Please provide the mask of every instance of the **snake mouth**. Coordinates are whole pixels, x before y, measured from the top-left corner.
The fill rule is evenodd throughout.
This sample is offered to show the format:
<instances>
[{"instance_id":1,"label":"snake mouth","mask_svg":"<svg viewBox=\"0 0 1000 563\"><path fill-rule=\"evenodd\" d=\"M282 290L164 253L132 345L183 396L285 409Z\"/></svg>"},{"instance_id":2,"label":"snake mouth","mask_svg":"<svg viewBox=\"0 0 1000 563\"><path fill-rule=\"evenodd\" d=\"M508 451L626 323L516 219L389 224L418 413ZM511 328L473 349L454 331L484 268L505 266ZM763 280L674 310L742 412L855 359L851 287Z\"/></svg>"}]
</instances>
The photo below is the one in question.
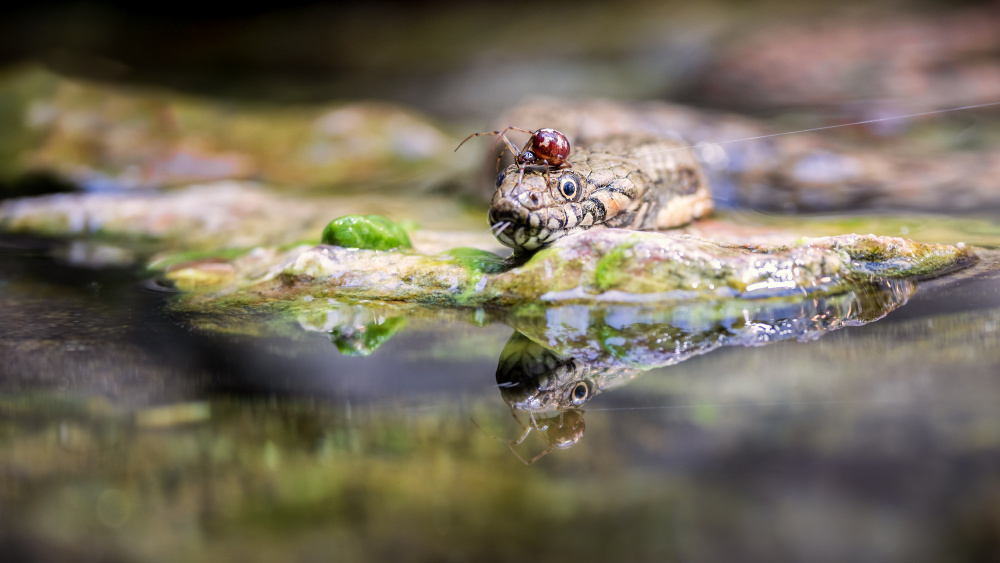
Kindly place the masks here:
<instances>
[{"instance_id":1,"label":"snake mouth","mask_svg":"<svg viewBox=\"0 0 1000 563\"><path fill-rule=\"evenodd\" d=\"M493 234L500 243L513 249L517 252L534 250L543 245L540 241L542 230L541 225L532 225L532 211L517 203L509 200L498 200L491 208L488 216Z\"/></svg>"},{"instance_id":2,"label":"snake mouth","mask_svg":"<svg viewBox=\"0 0 1000 563\"><path fill-rule=\"evenodd\" d=\"M512 227L525 224L527 220L528 211L512 202L504 200L496 203L490 208L488 216L491 225L497 225L500 223L510 223Z\"/></svg>"},{"instance_id":3,"label":"snake mouth","mask_svg":"<svg viewBox=\"0 0 1000 563\"><path fill-rule=\"evenodd\" d=\"M528 221L528 210L514 202L506 199L500 199L491 206L488 216L492 232L501 244L519 250L523 249L521 242L529 235L524 231Z\"/></svg>"}]
</instances>

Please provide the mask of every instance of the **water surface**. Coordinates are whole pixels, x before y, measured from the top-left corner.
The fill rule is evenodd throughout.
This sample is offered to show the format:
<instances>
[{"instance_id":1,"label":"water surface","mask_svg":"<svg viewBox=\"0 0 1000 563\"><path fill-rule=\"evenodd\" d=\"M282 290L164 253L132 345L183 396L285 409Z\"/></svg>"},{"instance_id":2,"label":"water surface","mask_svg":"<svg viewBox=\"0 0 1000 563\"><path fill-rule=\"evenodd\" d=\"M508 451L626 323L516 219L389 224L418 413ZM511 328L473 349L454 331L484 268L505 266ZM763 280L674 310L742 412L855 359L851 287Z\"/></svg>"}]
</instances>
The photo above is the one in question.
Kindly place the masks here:
<instances>
[{"instance_id":1,"label":"water surface","mask_svg":"<svg viewBox=\"0 0 1000 563\"><path fill-rule=\"evenodd\" d=\"M942 279L808 303L674 310L557 311L526 321L495 311L421 312L392 325L386 308L330 306L337 332L311 319L223 319L170 313L168 293L153 291L140 274L124 270L86 270L52 258L62 243L7 238L0 267L5 314L0 404L0 550L9 561L19 556L92 560L329 560L506 560L514 558L730 561L735 552L745 561L974 560L996 551L1000 501L1000 283L990 254L976 268ZM533 409L518 402L502 367L512 356L507 343L524 341L522 357L550 355L607 387L578 404ZM623 314L662 342L619 331ZM757 326L760 346L726 345L718 335L744 339ZM386 327L386 338L359 343L358 328Z\"/></svg>"}]
</instances>

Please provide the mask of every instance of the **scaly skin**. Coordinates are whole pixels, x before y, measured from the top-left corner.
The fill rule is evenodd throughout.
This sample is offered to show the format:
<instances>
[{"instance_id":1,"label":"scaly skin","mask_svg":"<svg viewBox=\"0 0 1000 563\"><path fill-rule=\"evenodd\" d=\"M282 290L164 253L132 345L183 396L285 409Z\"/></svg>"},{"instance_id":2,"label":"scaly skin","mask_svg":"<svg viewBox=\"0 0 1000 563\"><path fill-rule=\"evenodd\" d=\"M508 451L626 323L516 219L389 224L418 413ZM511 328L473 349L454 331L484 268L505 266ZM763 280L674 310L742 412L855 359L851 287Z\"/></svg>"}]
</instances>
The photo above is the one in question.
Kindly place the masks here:
<instances>
[{"instance_id":1,"label":"scaly skin","mask_svg":"<svg viewBox=\"0 0 1000 563\"><path fill-rule=\"evenodd\" d=\"M489 212L489 219L501 243L520 252L538 249L565 235L596 227L611 227L644 230L666 229L683 225L709 212L712 207L710 191L701 166L685 146L673 141L627 138L617 138L585 146L576 146L568 160L572 167L546 171L545 166L530 166L525 169L522 180L518 165L512 164L501 173ZM571 197L566 197L559 186L577 186Z\"/></svg>"},{"instance_id":2,"label":"scaly skin","mask_svg":"<svg viewBox=\"0 0 1000 563\"><path fill-rule=\"evenodd\" d=\"M582 359L564 355L544 347L518 332L514 332L501 353L496 374L497 383L504 401L512 408L535 414L550 414L580 407L601 392L624 384L641 374L642 370L623 367L608 367L589 364Z\"/></svg>"}]
</instances>

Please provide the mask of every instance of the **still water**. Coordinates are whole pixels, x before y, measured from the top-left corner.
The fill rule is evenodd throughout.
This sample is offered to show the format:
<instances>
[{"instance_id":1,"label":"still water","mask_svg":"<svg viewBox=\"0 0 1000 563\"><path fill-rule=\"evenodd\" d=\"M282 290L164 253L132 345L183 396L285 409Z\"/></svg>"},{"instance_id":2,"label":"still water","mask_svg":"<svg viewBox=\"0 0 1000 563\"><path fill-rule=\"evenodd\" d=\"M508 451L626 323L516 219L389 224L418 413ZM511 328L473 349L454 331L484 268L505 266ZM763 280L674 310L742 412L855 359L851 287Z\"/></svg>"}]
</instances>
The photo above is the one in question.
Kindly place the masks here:
<instances>
[{"instance_id":1,"label":"still water","mask_svg":"<svg viewBox=\"0 0 1000 563\"><path fill-rule=\"evenodd\" d=\"M518 314L478 310L446 312L320 302L296 319L273 320L247 313L196 315L170 312L171 295L139 272L122 269L91 270L67 265L65 243L6 237L0 262L0 351L0 558L97 561L332 560L484 561L529 560L770 561L965 561L996 555L1000 538L1000 279L990 250L971 269L925 283L875 283L846 295L794 303L763 300L656 308L563 306Z\"/></svg>"}]
</instances>

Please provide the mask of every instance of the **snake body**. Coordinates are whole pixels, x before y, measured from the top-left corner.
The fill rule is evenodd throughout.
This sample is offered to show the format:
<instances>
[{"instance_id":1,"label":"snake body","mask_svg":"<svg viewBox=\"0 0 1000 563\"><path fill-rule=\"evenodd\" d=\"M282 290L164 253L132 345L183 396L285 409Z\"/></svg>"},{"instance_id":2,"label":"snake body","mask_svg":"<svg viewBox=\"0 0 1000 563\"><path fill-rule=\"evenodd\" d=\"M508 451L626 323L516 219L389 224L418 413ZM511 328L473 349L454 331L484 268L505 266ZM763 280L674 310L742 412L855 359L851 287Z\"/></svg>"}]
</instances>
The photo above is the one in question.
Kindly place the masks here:
<instances>
[{"instance_id":1,"label":"snake body","mask_svg":"<svg viewBox=\"0 0 1000 563\"><path fill-rule=\"evenodd\" d=\"M618 137L574 148L568 160L569 168L548 169L544 166L528 166L523 169L517 164L510 165L499 174L489 213L489 219L500 242L518 252L531 251L545 246L565 235L593 228L608 227L642 230L666 229L683 225L709 212L712 207L710 191L702 168L689 149L677 142L659 139L642 139Z\"/></svg>"}]
</instances>

